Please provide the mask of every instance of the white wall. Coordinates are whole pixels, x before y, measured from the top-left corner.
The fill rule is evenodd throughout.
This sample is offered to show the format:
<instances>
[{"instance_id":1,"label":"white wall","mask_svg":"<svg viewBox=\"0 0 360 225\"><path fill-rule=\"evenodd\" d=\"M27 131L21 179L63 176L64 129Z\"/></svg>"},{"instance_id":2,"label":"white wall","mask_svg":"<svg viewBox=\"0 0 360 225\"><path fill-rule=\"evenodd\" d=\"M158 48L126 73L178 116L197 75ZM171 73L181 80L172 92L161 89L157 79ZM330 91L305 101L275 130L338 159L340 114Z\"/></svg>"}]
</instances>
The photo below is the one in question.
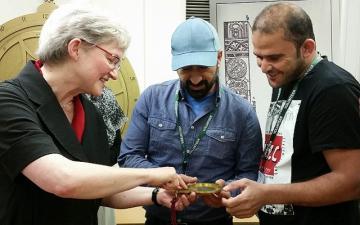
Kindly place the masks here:
<instances>
[{"instance_id":1,"label":"white wall","mask_svg":"<svg viewBox=\"0 0 360 225\"><path fill-rule=\"evenodd\" d=\"M132 39L131 45L126 53L136 73L139 85L141 91L148 86L165 80L177 78L177 74L171 70L171 53L170 42L171 36L177 25L185 19L185 10L186 0L57 0L54 2L58 5L74 2L93 5L106 12L118 18L131 35ZM0 0L0 25L9 20L22 15L36 12L37 7L45 1L41 0L10 0Z\"/></svg>"},{"instance_id":2,"label":"white wall","mask_svg":"<svg viewBox=\"0 0 360 225\"><path fill-rule=\"evenodd\" d=\"M341 0L340 11L341 20L340 25L340 46L339 57L337 63L342 66L356 77L359 82L360 80L360 47L359 43L360 37L360 31L359 27L360 21L360 15L359 11L360 7L360 0Z\"/></svg>"}]
</instances>

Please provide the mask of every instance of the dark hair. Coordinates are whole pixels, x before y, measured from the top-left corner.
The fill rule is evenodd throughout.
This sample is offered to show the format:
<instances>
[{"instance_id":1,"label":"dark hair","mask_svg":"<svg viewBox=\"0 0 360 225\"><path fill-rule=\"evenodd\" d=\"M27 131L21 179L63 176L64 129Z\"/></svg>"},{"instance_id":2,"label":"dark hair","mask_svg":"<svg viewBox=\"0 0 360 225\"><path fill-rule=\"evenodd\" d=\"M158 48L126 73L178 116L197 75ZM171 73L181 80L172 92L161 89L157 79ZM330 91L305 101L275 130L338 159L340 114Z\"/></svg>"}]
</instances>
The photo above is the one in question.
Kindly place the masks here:
<instances>
[{"instance_id":1,"label":"dark hair","mask_svg":"<svg viewBox=\"0 0 360 225\"><path fill-rule=\"evenodd\" d=\"M315 37L311 20L307 13L300 7L292 3L277 3L268 6L264 8L256 18L252 27L252 32L257 31L270 34L279 31L279 29L283 29L285 39L294 43L297 49L299 49L306 39L310 38L315 41Z\"/></svg>"}]
</instances>

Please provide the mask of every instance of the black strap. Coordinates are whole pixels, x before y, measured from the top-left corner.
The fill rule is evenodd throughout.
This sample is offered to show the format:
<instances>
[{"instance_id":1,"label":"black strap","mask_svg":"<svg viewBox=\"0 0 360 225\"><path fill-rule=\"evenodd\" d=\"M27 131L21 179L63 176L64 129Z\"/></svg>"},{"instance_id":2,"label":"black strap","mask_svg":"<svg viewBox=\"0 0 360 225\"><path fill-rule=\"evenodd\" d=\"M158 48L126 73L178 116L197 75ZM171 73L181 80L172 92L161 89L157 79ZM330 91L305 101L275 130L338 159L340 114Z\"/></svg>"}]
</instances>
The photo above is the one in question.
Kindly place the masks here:
<instances>
[{"instance_id":1,"label":"black strap","mask_svg":"<svg viewBox=\"0 0 360 225\"><path fill-rule=\"evenodd\" d=\"M157 195L159 191L159 187L155 187L157 188L154 188L152 192L152 196L151 199L153 203L157 206L162 206L158 203L157 199Z\"/></svg>"}]
</instances>

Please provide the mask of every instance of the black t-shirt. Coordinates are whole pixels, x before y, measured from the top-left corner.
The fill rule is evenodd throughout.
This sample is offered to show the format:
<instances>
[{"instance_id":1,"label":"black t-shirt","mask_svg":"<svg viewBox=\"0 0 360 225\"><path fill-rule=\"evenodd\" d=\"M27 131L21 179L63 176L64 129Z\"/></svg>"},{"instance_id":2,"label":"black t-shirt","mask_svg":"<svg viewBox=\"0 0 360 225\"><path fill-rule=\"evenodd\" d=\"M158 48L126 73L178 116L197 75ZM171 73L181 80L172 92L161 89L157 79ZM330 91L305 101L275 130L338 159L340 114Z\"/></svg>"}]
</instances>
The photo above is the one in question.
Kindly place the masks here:
<instances>
[{"instance_id":1,"label":"black t-shirt","mask_svg":"<svg viewBox=\"0 0 360 225\"><path fill-rule=\"evenodd\" d=\"M266 161L261 162L264 167L266 183L289 183L307 181L331 171L321 151L336 149L360 149L360 115L359 108L360 86L353 76L336 65L326 60L322 60L310 71L300 83L297 91L284 118ZM259 213L261 224L272 225L311 225L360 225L360 219L357 200L323 207L306 207L294 205L265 205ZM270 133L275 125L279 114L294 86L295 82L282 89L277 100L279 90L274 90L272 101L266 125L266 141L268 141Z\"/></svg>"}]
</instances>

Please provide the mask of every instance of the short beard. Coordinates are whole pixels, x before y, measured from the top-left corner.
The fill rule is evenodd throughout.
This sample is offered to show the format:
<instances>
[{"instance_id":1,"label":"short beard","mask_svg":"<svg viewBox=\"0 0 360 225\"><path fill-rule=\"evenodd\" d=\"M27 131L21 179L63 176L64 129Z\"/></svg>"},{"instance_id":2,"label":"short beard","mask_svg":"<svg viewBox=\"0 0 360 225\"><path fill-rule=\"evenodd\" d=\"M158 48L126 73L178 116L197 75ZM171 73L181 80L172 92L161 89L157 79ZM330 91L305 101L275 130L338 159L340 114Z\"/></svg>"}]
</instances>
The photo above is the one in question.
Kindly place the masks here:
<instances>
[{"instance_id":1,"label":"short beard","mask_svg":"<svg viewBox=\"0 0 360 225\"><path fill-rule=\"evenodd\" d=\"M218 83L218 68L214 76L214 77L210 82L206 80L202 80L198 85L195 86L200 86L204 85L204 88L199 90L192 90L190 86L192 84L190 80L182 81L181 80L181 84L182 88L186 88L185 89L194 99L199 100L203 98L208 95L209 92L216 83Z\"/></svg>"},{"instance_id":2,"label":"short beard","mask_svg":"<svg viewBox=\"0 0 360 225\"><path fill-rule=\"evenodd\" d=\"M307 70L307 68L304 60L299 57L296 63L296 67L289 77L290 81L289 82L297 81L298 80L302 78L305 74Z\"/></svg>"}]
</instances>

